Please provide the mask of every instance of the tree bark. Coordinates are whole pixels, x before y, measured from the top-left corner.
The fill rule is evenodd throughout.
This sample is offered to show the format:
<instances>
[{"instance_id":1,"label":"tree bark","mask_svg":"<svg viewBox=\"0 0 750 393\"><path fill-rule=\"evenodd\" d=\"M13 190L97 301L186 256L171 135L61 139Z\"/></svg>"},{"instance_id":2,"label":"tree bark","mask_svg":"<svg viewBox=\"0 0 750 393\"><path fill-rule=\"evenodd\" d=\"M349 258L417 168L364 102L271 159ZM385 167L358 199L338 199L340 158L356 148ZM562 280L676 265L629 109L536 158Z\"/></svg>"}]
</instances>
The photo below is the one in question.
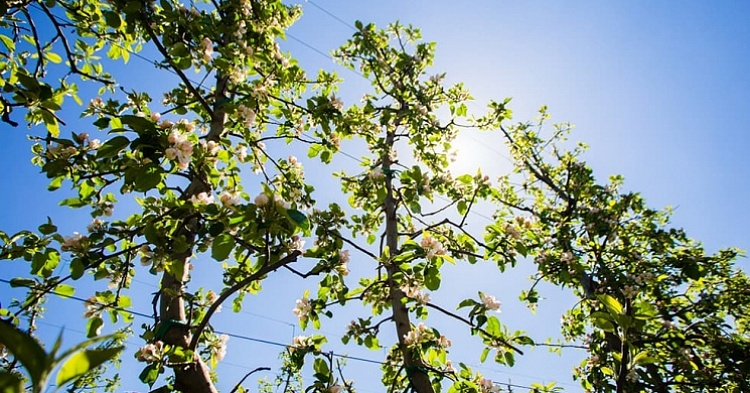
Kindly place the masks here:
<instances>
[{"instance_id":1,"label":"tree bark","mask_svg":"<svg viewBox=\"0 0 750 393\"><path fill-rule=\"evenodd\" d=\"M392 310L392 316L395 323L398 340L408 378L412 388L418 393L435 393L423 361L420 354L406 345L405 338L411 330L410 316L407 308L404 303L405 295L395 281L394 276L398 271L397 265L388 260L385 264L388 277ZM392 165L390 158L386 155L383 159L383 170L386 182L386 197L384 203L384 208L386 216L386 244L388 248L390 257L393 258L399 247L398 234L397 201L394 195ZM386 145L391 150L394 146L394 132L388 131L386 138Z\"/></svg>"},{"instance_id":2,"label":"tree bark","mask_svg":"<svg viewBox=\"0 0 750 393\"><path fill-rule=\"evenodd\" d=\"M184 236L186 241L190 246L185 253L176 253L170 256L172 262L182 266L182 277L176 277L166 271L163 275L161 282L162 295L160 301L160 323L170 323L169 327L162 339L166 344L183 347L187 349L192 338L190 329L185 325L187 321L182 293L189 276L190 259L195 242L195 238L198 222L183 222L182 227L177 231L176 236ZM187 393L219 393L211 380L209 368L198 354L194 353L192 363L177 366L173 367L175 378L175 389ZM220 141L226 120L225 110L221 106L227 95L227 78L217 73L217 80L209 132L206 140L213 141ZM191 181L182 198L188 199L203 192L208 193L212 192L209 181L201 170L194 170ZM177 321L181 323L172 325L170 321Z\"/></svg>"}]
</instances>

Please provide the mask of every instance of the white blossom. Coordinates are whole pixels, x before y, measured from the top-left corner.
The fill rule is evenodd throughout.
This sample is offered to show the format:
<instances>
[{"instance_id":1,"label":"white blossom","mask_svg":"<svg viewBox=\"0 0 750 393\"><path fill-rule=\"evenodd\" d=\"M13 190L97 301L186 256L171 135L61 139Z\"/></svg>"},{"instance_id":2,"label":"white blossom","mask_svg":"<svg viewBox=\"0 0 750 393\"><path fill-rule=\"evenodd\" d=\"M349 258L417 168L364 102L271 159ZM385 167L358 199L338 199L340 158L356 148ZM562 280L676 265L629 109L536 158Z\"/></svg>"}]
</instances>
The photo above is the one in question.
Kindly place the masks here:
<instances>
[{"instance_id":1,"label":"white blossom","mask_svg":"<svg viewBox=\"0 0 750 393\"><path fill-rule=\"evenodd\" d=\"M227 342L229 339L229 335L223 334L218 337L218 339L211 343L209 347L212 356L215 356L217 360L221 361L225 357L227 348Z\"/></svg>"},{"instance_id":2,"label":"white blossom","mask_svg":"<svg viewBox=\"0 0 750 393\"><path fill-rule=\"evenodd\" d=\"M61 251L80 251L84 243L88 240L87 236L79 234L78 232L74 232L72 237L65 237L63 242L61 245Z\"/></svg>"},{"instance_id":3,"label":"white blossom","mask_svg":"<svg viewBox=\"0 0 750 393\"><path fill-rule=\"evenodd\" d=\"M203 51L202 56L204 61L206 62L210 62L214 51L213 48L213 43L208 37L204 37L202 41L201 40L201 44Z\"/></svg>"},{"instance_id":4,"label":"white blossom","mask_svg":"<svg viewBox=\"0 0 750 393\"><path fill-rule=\"evenodd\" d=\"M446 252L442 244L437 240L431 237L432 236L425 235L420 243L421 247L425 250L427 259L431 259L437 255L442 255Z\"/></svg>"},{"instance_id":5,"label":"white blossom","mask_svg":"<svg viewBox=\"0 0 750 393\"><path fill-rule=\"evenodd\" d=\"M298 236L299 235L294 235L290 244L290 249L292 250L303 251L304 247L305 241Z\"/></svg>"},{"instance_id":6,"label":"white blossom","mask_svg":"<svg viewBox=\"0 0 750 393\"><path fill-rule=\"evenodd\" d=\"M214 203L214 199L213 195L211 195L205 192L202 192L196 195L192 195L190 198L190 202L197 205L205 205L212 204Z\"/></svg>"},{"instance_id":7,"label":"white blossom","mask_svg":"<svg viewBox=\"0 0 750 393\"><path fill-rule=\"evenodd\" d=\"M481 295L481 300L485 308L489 310L495 311L499 311L500 310L501 302L494 297L495 296L484 294Z\"/></svg>"},{"instance_id":8,"label":"white blossom","mask_svg":"<svg viewBox=\"0 0 750 393\"><path fill-rule=\"evenodd\" d=\"M381 167L376 167L372 169L371 169L368 175L368 177L372 180L380 180L384 178L384 173Z\"/></svg>"},{"instance_id":9,"label":"white blossom","mask_svg":"<svg viewBox=\"0 0 750 393\"><path fill-rule=\"evenodd\" d=\"M236 193L232 193L227 191L223 191L219 196L219 199L224 207L231 208L238 204L239 204L240 200L239 195Z\"/></svg>"},{"instance_id":10,"label":"white blossom","mask_svg":"<svg viewBox=\"0 0 750 393\"><path fill-rule=\"evenodd\" d=\"M219 295L213 291L209 290L206 295L206 299L209 305L213 305L219 299ZM221 311L222 307L220 304L215 310L215 314Z\"/></svg>"},{"instance_id":11,"label":"white blossom","mask_svg":"<svg viewBox=\"0 0 750 393\"><path fill-rule=\"evenodd\" d=\"M163 343L160 341L156 341L156 343L150 343L139 349L136 355L138 360L144 362L148 363L152 363L158 361L162 356Z\"/></svg>"},{"instance_id":12,"label":"white blossom","mask_svg":"<svg viewBox=\"0 0 750 393\"><path fill-rule=\"evenodd\" d=\"M310 301L307 297L302 297L304 298L296 300L296 306L293 310L294 315L298 317L299 319L303 321L307 320L308 316L312 310L312 305Z\"/></svg>"},{"instance_id":13,"label":"white blossom","mask_svg":"<svg viewBox=\"0 0 750 393\"><path fill-rule=\"evenodd\" d=\"M269 202L269 197L265 193L261 193L255 197L254 202L257 206L261 207L266 206Z\"/></svg>"}]
</instances>

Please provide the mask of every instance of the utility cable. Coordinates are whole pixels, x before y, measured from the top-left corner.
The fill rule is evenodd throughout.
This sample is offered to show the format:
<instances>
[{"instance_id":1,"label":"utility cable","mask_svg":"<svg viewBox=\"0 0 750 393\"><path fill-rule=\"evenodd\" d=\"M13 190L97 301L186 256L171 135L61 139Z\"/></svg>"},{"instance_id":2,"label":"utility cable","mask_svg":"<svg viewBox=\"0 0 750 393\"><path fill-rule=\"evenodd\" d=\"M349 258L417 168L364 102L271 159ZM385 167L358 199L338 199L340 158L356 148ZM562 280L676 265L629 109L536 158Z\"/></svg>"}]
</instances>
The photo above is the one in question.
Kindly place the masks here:
<instances>
[{"instance_id":1,"label":"utility cable","mask_svg":"<svg viewBox=\"0 0 750 393\"><path fill-rule=\"evenodd\" d=\"M129 313L133 315L151 320L154 316L126 308L94 302L72 295L52 291L48 293L64 298L76 300L85 304L91 304L114 309L118 311ZM231 332L218 330L213 331L218 334L224 334L228 336L239 340L258 343L273 346L291 349L295 346L275 341L258 338ZM356 361L359 362L380 365L387 365L387 363L377 360L343 354L331 351L321 351L339 359ZM510 384L505 382L500 382L492 381L497 385L514 387L528 389L535 389L539 392L539 388L523 385ZM0 282L11 284L10 280L0 278Z\"/></svg>"}]
</instances>

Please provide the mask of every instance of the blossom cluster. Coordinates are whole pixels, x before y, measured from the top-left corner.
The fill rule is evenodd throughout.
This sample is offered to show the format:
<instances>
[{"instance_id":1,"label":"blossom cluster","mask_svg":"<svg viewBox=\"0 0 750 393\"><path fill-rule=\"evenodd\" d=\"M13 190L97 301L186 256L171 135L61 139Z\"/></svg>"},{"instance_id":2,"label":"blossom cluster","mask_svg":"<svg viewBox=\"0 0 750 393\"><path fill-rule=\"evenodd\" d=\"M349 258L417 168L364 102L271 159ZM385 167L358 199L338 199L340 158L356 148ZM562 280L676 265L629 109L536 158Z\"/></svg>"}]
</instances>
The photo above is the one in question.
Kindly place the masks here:
<instances>
[{"instance_id":1,"label":"blossom cluster","mask_svg":"<svg viewBox=\"0 0 750 393\"><path fill-rule=\"evenodd\" d=\"M487 378L481 377L478 382L478 383L482 390L482 393L497 393L502 391L500 386L493 383L493 381Z\"/></svg>"},{"instance_id":2,"label":"blossom cluster","mask_svg":"<svg viewBox=\"0 0 750 393\"><path fill-rule=\"evenodd\" d=\"M432 342L441 348L445 349L451 346L451 342L445 335L436 336L434 330L428 328L422 323L421 323L404 336L404 343L408 346L413 347L428 342Z\"/></svg>"},{"instance_id":3,"label":"blossom cluster","mask_svg":"<svg viewBox=\"0 0 750 393\"><path fill-rule=\"evenodd\" d=\"M206 294L206 300L208 305L211 306L219 299L219 295L215 292L211 290L209 290ZM221 311L222 307L220 304L215 310L215 314Z\"/></svg>"},{"instance_id":4,"label":"blossom cluster","mask_svg":"<svg viewBox=\"0 0 750 393\"><path fill-rule=\"evenodd\" d=\"M427 259L431 259L437 255L441 255L445 254L445 250L442 244L437 240L426 234L421 241L420 246L425 250Z\"/></svg>"},{"instance_id":5,"label":"blossom cluster","mask_svg":"<svg viewBox=\"0 0 750 393\"><path fill-rule=\"evenodd\" d=\"M403 283L400 288L408 298L413 299L419 304L424 305L430 302L430 298L429 294L421 292L420 288L415 285L413 286L408 283Z\"/></svg>"},{"instance_id":6,"label":"blossom cluster","mask_svg":"<svg viewBox=\"0 0 750 393\"><path fill-rule=\"evenodd\" d=\"M344 276L348 275L349 271L348 266L347 266L350 260L350 250L342 250L338 252L338 260L339 264L335 268L337 272Z\"/></svg>"},{"instance_id":7,"label":"blossom cluster","mask_svg":"<svg viewBox=\"0 0 750 393\"><path fill-rule=\"evenodd\" d=\"M293 343L290 349L292 352L296 349L304 350L311 347L315 345L312 337L308 337L300 335L293 338Z\"/></svg>"},{"instance_id":8,"label":"blossom cluster","mask_svg":"<svg viewBox=\"0 0 750 393\"><path fill-rule=\"evenodd\" d=\"M171 145L165 152L166 158L173 161L177 159L177 165L180 170L184 170L188 168L191 161L194 148L193 144L188 140L187 135L183 134L178 130L174 129L168 136L168 140Z\"/></svg>"},{"instance_id":9,"label":"blossom cluster","mask_svg":"<svg viewBox=\"0 0 750 393\"><path fill-rule=\"evenodd\" d=\"M63 242L61 245L61 251L83 251L88 241L88 237L84 235L79 234L78 232L74 232L72 237L65 237Z\"/></svg>"},{"instance_id":10,"label":"blossom cluster","mask_svg":"<svg viewBox=\"0 0 750 393\"><path fill-rule=\"evenodd\" d=\"M296 301L296 306L293 310L294 315L298 317L302 321L306 321L308 317L312 310L312 302L306 297L301 298Z\"/></svg>"},{"instance_id":11,"label":"blossom cluster","mask_svg":"<svg viewBox=\"0 0 750 393\"><path fill-rule=\"evenodd\" d=\"M219 361L223 360L226 354L227 346L227 341L229 340L229 336L225 334L222 334L208 344L208 348L211 355Z\"/></svg>"},{"instance_id":12,"label":"blossom cluster","mask_svg":"<svg viewBox=\"0 0 750 393\"><path fill-rule=\"evenodd\" d=\"M192 195L190 198L190 202L196 205L207 205L212 204L214 203L214 199L213 195L210 194L205 192L201 192L196 195Z\"/></svg>"},{"instance_id":13,"label":"blossom cluster","mask_svg":"<svg viewBox=\"0 0 750 393\"><path fill-rule=\"evenodd\" d=\"M99 303L98 299L93 295L86 300L85 304L86 310L84 313L84 318L90 318L101 315L103 309L103 305Z\"/></svg>"},{"instance_id":14,"label":"blossom cluster","mask_svg":"<svg viewBox=\"0 0 750 393\"><path fill-rule=\"evenodd\" d=\"M136 358L141 362L152 363L159 361L163 355L163 348L164 344L160 341L156 341L155 343L150 343L139 349L136 354Z\"/></svg>"},{"instance_id":15,"label":"blossom cluster","mask_svg":"<svg viewBox=\"0 0 750 393\"><path fill-rule=\"evenodd\" d=\"M246 128L250 128L250 127L254 126L256 118L256 112L252 109L248 107L241 103L237 108L237 114L238 120L240 120Z\"/></svg>"},{"instance_id":16,"label":"blossom cluster","mask_svg":"<svg viewBox=\"0 0 750 393\"><path fill-rule=\"evenodd\" d=\"M227 208L232 208L240 203L240 198L238 193L236 192L223 191L219 196L219 199L223 206Z\"/></svg>"},{"instance_id":17,"label":"blossom cluster","mask_svg":"<svg viewBox=\"0 0 750 393\"><path fill-rule=\"evenodd\" d=\"M516 216L513 223L509 222L505 223L503 228L506 234L517 241L521 236L524 230L530 229L533 225L532 221L526 217L522 216Z\"/></svg>"},{"instance_id":18,"label":"blossom cluster","mask_svg":"<svg viewBox=\"0 0 750 393\"><path fill-rule=\"evenodd\" d=\"M497 311L499 312L501 304L501 302L494 297L495 296L485 294L481 294L481 300L485 308L492 311Z\"/></svg>"}]
</instances>

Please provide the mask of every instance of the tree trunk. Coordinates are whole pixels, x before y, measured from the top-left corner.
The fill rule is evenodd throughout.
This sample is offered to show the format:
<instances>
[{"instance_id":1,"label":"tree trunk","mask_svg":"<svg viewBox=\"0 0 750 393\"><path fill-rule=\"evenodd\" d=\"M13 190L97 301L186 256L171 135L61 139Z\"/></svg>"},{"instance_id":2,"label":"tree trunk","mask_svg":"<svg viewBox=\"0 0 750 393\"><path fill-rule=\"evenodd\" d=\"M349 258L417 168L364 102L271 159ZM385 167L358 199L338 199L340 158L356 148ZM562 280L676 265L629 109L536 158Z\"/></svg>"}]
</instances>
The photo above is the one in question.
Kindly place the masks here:
<instances>
[{"instance_id":1,"label":"tree trunk","mask_svg":"<svg viewBox=\"0 0 750 393\"><path fill-rule=\"evenodd\" d=\"M168 321L178 321L182 324L171 324L162 340L167 344L193 350L197 348L188 348L192 337L190 330L186 325L187 321L182 293L189 276L190 259L194 245L196 232L198 228L197 222L186 221L182 223L182 227L177 231L176 236L184 236L186 241L190 246L186 252L171 255L172 262L181 265L182 277L176 277L165 271L161 281L162 294L160 300L160 323L171 323ZM193 356L193 362L183 365L173 366L175 376L175 389L187 393L218 393L211 379L209 370L207 366L196 352ZM221 138L226 120L226 113L220 104L225 100L227 93L227 79L219 73L217 78L212 117L207 140L218 142ZM211 193L210 184L204 173L199 170L195 170L190 183L182 198L188 199L202 192Z\"/></svg>"},{"instance_id":2,"label":"tree trunk","mask_svg":"<svg viewBox=\"0 0 750 393\"><path fill-rule=\"evenodd\" d=\"M414 351L405 344L405 337L411 330L410 316L407 308L404 303L405 295L399 286L395 283L394 276L398 271L398 267L390 261L386 262L392 310L392 316L395 323L398 337L399 347L404 360L404 364L411 387L418 393L435 393L426 369L419 353ZM386 218L386 243L392 259L399 248L398 234L397 201L394 196L393 183L393 173L391 169L392 162L387 155L383 160L383 170L386 182L386 197L384 203ZM386 144L390 150L394 148L394 133L389 131L386 137Z\"/></svg>"}]
</instances>

